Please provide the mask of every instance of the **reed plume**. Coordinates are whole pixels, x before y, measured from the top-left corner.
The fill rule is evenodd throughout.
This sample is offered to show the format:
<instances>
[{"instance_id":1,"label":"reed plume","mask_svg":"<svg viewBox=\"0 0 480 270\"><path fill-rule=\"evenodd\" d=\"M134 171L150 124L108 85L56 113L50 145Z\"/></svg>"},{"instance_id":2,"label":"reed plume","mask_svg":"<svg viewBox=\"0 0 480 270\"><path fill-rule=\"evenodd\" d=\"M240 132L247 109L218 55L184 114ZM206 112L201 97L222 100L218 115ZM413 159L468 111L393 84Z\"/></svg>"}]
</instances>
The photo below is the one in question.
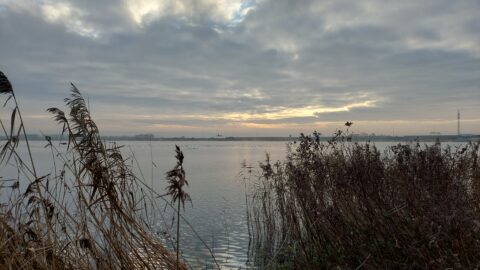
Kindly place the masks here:
<instances>
[{"instance_id":1,"label":"reed plume","mask_svg":"<svg viewBox=\"0 0 480 270\"><path fill-rule=\"evenodd\" d=\"M48 110L62 127L62 133L67 135L66 150L49 142L53 156L61 161L60 171L53 174L37 176L28 143L27 147L31 163L25 162L17 147L20 141L18 134L23 133L26 144L28 140L13 89L6 76L0 72L0 93L9 95L6 102L13 98L14 107L10 122L12 127L10 133L5 129L5 125L0 121L4 134L7 139L2 148L1 157L4 163L15 163L18 169L18 173L15 179L0 179L0 192L8 192L7 200L0 205L0 269L175 269L186 269L185 265L177 260L164 246L162 240L150 230L148 218L144 213L148 204L155 208L153 194L144 191L147 187L136 177L117 144L107 143L101 139L100 132L91 116L86 103L77 87L72 84L71 95L65 101L67 112L59 108L49 108ZM6 185L10 181L14 182L10 185Z\"/></svg>"},{"instance_id":2,"label":"reed plume","mask_svg":"<svg viewBox=\"0 0 480 270\"><path fill-rule=\"evenodd\" d=\"M171 196L172 204L177 203L177 218L176 241L176 249L177 269L179 264L179 253L180 223L180 210L181 204L185 208L185 201L191 201L189 194L184 191L184 187L189 185L185 176L185 172L183 168L183 161L184 157L183 153L177 145L175 150L176 154L177 163L174 168L166 173L167 182L168 182L167 190L167 194Z\"/></svg>"}]
</instances>

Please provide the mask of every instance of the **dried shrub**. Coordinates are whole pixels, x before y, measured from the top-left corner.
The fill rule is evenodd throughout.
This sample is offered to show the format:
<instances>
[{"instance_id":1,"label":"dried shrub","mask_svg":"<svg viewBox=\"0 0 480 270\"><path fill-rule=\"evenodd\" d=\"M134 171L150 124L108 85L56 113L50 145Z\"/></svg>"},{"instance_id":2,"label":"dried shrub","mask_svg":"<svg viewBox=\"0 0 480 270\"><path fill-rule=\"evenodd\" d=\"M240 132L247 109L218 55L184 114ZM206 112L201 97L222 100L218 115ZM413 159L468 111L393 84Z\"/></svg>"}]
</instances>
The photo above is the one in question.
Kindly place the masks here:
<instances>
[{"instance_id":1,"label":"dried shrub","mask_svg":"<svg viewBox=\"0 0 480 270\"><path fill-rule=\"evenodd\" d=\"M257 267L269 269L283 268L292 269L323 269L339 268L393 269L402 268L444 269L448 268L471 269L480 267L480 214L479 207L480 183L479 142L468 143L459 148L443 147L438 142L432 145L410 144L400 144L390 147L382 154L371 142L363 144L350 142L348 134L338 132L330 142L321 142L319 134L315 133L311 136L301 136L299 142L291 145L291 150L284 161L272 164L268 158L261 166L260 174L254 184L249 203L249 218L253 241L253 261Z\"/></svg>"}]
</instances>

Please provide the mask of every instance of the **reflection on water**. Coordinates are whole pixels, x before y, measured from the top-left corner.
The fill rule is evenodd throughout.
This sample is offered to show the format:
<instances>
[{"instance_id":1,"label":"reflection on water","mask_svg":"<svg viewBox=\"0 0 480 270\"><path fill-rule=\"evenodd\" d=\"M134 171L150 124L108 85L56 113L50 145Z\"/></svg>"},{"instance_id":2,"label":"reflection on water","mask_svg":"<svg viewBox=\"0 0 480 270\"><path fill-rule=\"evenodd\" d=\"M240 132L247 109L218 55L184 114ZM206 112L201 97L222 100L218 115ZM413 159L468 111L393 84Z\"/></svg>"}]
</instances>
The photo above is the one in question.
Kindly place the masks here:
<instances>
[{"instance_id":1,"label":"reflection on water","mask_svg":"<svg viewBox=\"0 0 480 270\"><path fill-rule=\"evenodd\" d=\"M151 147L149 142L122 142L129 149L133 150L142 167L143 174L151 180L151 155L155 163L153 184L158 193L164 193L165 186L164 173L173 167L175 163L174 154L174 145L178 143L185 155L184 166L190 186L187 189L192 199L193 205L186 204L184 216L192 225L198 234L211 249L218 263L225 269L238 269L246 266L249 237L246 220L245 195L245 187L241 176L242 164L245 160L247 165L256 166L260 162L265 160L265 153L269 153L273 160L284 158L287 149L285 142L152 142ZM214 264L209 252L186 224L181 223L181 247L184 259L194 268L211 268Z\"/></svg>"},{"instance_id":2,"label":"reflection on water","mask_svg":"<svg viewBox=\"0 0 480 270\"><path fill-rule=\"evenodd\" d=\"M213 252L219 264L225 269L233 269L246 268L248 246L249 238L246 221L245 196L245 188L241 174L243 160L249 166L258 167L258 163L265 160L265 153L269 153L272 161L280 160L284 158L287 148L285 142L153 142L137 142L127 141L118 143L125 146L122 151L127 155L134 154L141 167L135 170L144 177L146 182L152 184L157 193L164 194L166 185L165 173L175 165L174 150L175 143L180 146L185 155L184 166L190 186L186 190L192 198L193 206L187 203L183 215ZM214 264L209 252L202 242L182 220L181 225L181 249L184 258L192 268L210 269ZM48 148L44 148L45 142L32 142L32 149L37 169L40 175L51 173L53 169L51 155ZM165 219L157 222L158 235L165 235L165 227L171 227L173 212L167 209L165 213ZM6 178L15 176L15 169L13 165L6 169L3 167L0 175ZM377 148L382 149L393 144L388 142L376 142ZM166 246L171 247L171 241L166 241Z\"/></svg>"}]
</instances>

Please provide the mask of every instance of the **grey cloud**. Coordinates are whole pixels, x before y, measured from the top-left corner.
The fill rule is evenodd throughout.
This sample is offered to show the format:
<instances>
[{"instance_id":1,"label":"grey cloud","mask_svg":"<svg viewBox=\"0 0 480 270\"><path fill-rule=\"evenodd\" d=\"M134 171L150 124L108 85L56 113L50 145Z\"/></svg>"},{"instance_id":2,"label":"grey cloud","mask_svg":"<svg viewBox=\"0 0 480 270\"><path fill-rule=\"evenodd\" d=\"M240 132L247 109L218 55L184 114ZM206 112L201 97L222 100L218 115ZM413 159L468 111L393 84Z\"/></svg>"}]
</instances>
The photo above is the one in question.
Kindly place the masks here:
<instances>
[{"instance_id":1,"label":"grey cloud","mask_svg":"<svg viewBox=\"0 0 480 270\"><path fill-rule=\"evenodd\" d=\"M218 115L230 113L264 113L276 108L301 108L309 106L340 107L357 102L375 100L374 107L354 108L348 111L282 119L256 119L255 123L266 124L314 123L318 121L429 119L450 119L458 107L463 110L465 117L475 118L480 104L480 39L475 31L479 21L474 11L480 8L478 1L428 1L424 2L408 1L385 4L381 1L332 1L259 1L242 21L231 24L210 20L200 0L192 10L198 10L188 21L172 14L154 18L140 29L135 25L124 6L106 1L74 1L74 7L84 12L81 19L104 34L97 39L80 36L60 23L52 23L23 9L0 8L0 69L10 77L19 95L28 106L27 113L38 114L47 107L58 105L67 93L69 82L74 82L88 96L100 115L106 114L125 113L126 108L134 114L179 114ZM229 124L227 120L198 120L197 124L208 126ZM157 123L171 124L177 121L186 125L195 125L194 121L179 118Z\"/></svg>"}]
</instances>

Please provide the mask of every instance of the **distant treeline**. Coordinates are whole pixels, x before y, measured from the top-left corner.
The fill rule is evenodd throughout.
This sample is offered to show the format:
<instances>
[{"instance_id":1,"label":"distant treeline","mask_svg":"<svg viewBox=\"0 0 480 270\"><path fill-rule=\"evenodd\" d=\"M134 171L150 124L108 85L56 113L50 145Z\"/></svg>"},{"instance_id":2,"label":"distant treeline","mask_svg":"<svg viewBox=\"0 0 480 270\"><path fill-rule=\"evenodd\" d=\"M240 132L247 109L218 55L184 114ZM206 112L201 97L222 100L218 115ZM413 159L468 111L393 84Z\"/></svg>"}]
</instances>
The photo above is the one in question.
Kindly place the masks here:
<instances>
[{"instance_id":1,"label":"distant treeline","mask_svg":"<svg viewBox=\"0 0 480 270\"><path fill-rule=\"evenodd\" d=\"M101 138L105 140L118 141L297 141L301 138L292 136L286 137L217 137L184 137L156 137L152 134L138 134L140 135L128 136L102 136ZM427 142L459 142L480 141L480 135L470 134L464 135L423 135L397 136L375 135L351 135L351 141L389 142L410 142L414 141ZM49 135L29 134L28 137L29 140L39 141L46 140L46 137L55 141L67 140L68 138L64 135ZM333 138L330 136L319 137L321 141L328 141ZM3 135L0 140L7 140Z\"/></svg>"}]
</instances>

